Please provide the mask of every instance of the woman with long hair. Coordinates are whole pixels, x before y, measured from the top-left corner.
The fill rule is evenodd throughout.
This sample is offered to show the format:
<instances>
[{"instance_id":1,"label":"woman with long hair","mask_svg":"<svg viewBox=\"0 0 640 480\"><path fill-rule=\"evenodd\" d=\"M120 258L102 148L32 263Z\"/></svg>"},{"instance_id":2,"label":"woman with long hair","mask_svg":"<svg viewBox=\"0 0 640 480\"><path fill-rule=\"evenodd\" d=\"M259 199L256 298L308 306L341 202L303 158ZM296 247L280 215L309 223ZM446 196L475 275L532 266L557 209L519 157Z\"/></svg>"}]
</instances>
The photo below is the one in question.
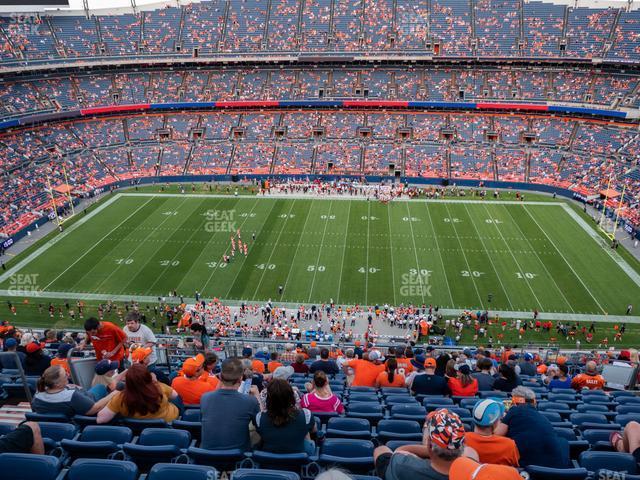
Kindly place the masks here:
<instances>
[{"instance_id":1,"label":"woman with long hair","mask_svg":"<svg viewBox=\"0 0 640 480\"><path fill-rule=\"evenodd\" d=\"M397 371L398 365L396 358L392 357L386 361L385 367L385 371L379 373L375 383L377 387L405 387L405 376Z\"/></svg>"},{"instance_id":2,"label":"woman with long hair","mask_svg":"<svg viewBox=\"0 0 640 480\"><path fill-rule=\"evenodd\" d=\"M344 413L344 407L340 399L336 395L332 393L326 373L323 371L316 371L311 383L306 384L309 392L302 397L301 405L305 408L307 408L311 411L321 413L331 412Z\"/></svg>"},{"instance_id":3,"label":"woman with long hair","mask_svg":"<svg viewBox=\"0 0 640 480\"><path fill-rule=\"evenodd\" d=\"M256 429L261 438L261 449L268 452L277 453L304 453L313 454L315 450L315 444L310 438L310 434L316 430L316 424L313 416L307 408L300 409L296 407L293 390L289 382L283 379L275 378L270 381L267 387L267 396L266 403L267 411L258 413L255 420Z\"/></svg>"},{"instance_id":4,"label":"woman with long hair","mask_svg":"<svg viewBox=\"0 0 640 480\"><path fill-rule=\"evenodd\" d=\"M514 368L510 364L504 363L499 366L498 372L499 376L495 381L493 386L493 390L506 392L510 392L517 387L520 382Z\"/></svg>"},{"instance_id":5,"label":"woman with long hair","mask_svg":"<svg viewBox=\"0 0 640 480\"><path fill-rule=\"evenodd\" d=\"M141 419L162 419L169 423L179 417L179 408L169 400L178 399L178 395L172 388L156 380L143 364L134 364L126 371L125 380L125 388L112 398L109 402L98 414L97 423L107 423L119 414L125 417Z\"/></svg>"},{"instance_id":6,"label":"woman with long hair","mask_svg":"<svg viewBox=\"0 0 640 480\"><path fill-rule=\"evenodd\" d=\"M452 396L461 396L470 397L475 396L478 391L478 383L477 379L472 377L469 365L465 364L459 364L454 367L458 374L454 377L449 377L448 384Z\"/></svg>"}]
</instances>

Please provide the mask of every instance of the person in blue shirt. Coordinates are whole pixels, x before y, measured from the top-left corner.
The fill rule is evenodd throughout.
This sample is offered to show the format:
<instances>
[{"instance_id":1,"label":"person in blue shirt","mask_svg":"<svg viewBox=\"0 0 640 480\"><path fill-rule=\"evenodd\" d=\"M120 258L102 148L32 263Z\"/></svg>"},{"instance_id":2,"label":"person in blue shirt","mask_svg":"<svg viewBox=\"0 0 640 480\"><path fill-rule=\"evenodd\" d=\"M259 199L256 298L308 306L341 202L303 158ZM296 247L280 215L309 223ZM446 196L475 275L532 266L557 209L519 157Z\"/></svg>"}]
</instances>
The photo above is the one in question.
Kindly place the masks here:
<instances>
[{"instance_id":1,"label":"person in blue shirt","mask_svg":"<svg viewBox=\"0 0 640 480\"><path fill-rule=\"evenodd\" d=\"M531 389L520 386L512 390L512 405L505 416L498 424L494 434L508 437L515 441L520 455L520 466L525 467L529 465L533 465L557 468L566 468L569 463L569 446L566 440L558 436L549 420L536 410L536 399L535 394Z\"/></svg>"},{"instance_id":2,"label":"person in blue shirt","mask_svg":"<svg viewBox=\"0 0 640 480\"><path fill-rule=\"evenodd\" d=\"M572 378L568 374L569 371L567 366L563 364L558 366L557 369L556 374L549 377L550 380L548 385L549 389L558 388L566 389L570 389L573 387L571 386Z\"/></svg>"}]
</instances>

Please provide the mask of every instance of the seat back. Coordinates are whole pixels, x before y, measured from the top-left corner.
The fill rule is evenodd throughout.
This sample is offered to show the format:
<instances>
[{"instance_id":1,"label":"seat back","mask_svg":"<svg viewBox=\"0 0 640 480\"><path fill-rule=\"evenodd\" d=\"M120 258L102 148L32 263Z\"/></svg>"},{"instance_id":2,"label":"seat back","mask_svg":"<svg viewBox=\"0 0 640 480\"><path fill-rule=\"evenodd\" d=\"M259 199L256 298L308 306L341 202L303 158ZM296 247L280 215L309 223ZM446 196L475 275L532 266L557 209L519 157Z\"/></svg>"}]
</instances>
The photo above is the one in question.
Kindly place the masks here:
<instances>
[{"instance_id":1,"label":"seat back","mask_svg":"<svg viewBox=\"0 0 640 480\"><path fill-rule=\"evenodd\" d=\"M301 480L298 474L294 472L264 469L238 469L233 472L230 480Z\"/></svg>"},{"instance_id":2,"label":"seat back","mask_svg":"<svg viewBox=\"0 0 640 480\"><path fill-rule=\"evenodd\" d=\"M161 463L156 463L151 469L146 480L212 480L217 478L217 472L213 467L200 465Z\"/></svg>"},{"instance_id":3,"label":"seat back","mask_svg":"<svg viewBox=\"0 0 640 480\"><path fill-rule=\"evenodd\" d=\"M528 473L531 480L585 480L588 478L589 472L584 468L561 469L538 466L526 466L526 472Z\"/></svg>"},{"instance_id":4,"label":"seat back","mask_svg":"<svg viewBox=\"0 0 640 480\"><path fill-rule=\"evenodd\" d=\"M128 427L120 426L101 425L97 426L88 426L83 429L78 440L85 442L106 441L111 441L117 444L122 444L130 441L133 437L133 432Z\"/></svg>"},{"instance_id":5,"label":"seat back","mask_svg":"<svg viewBox=\"0 0 640 480\"><path fill-rule=\"evenodd\" d=\"M16 453L0 453L0 472L2 472L1 478L4 480L55 480L59 473L62 466L59 459L53 456Z\"/></svg>"},{"instance_id":6,"label":"seat back","mask_svg":"<svg viewBox=\"0 0 640 480\"><path fill-rule=\"evenodd\" d=\"M171 445L183 449L188 448L191 441L191 436L189 432L185 430L158 428L148 428L143 430L136 444L144 446L150 446Z\"/></svg>"},{"instance_id":7,"label":"seat back","mask_svg":"<svg viewBox=\"0 0 640 480\"><path fill-rule=\"evenodd\" d=\"M637 465L634 456L628 453L593 451L581 452L579 459L579 465L592 473L601 469L606 469L633 474L637 473Z\"/></svg>"},{"instance_id":8,"label":"seat back","mask_svg":"<svg viewBox=\"0 0 640 480\"><path fill-rule=\"evenodd\" d=\"M98 478L112 480L136 480L138 477L138 468L135 463L128 461L115 460L93 459L77 459L72 464L67 474L66 480L85 480L93 478Z\"/></svg>"},{"instance_id":9,"label":"seat back","mask_svg":"<svg viewBox=\"0 0 640 480\"><path fill-rule=\"evenodd\" d=\"M574 425L579 426L587 423L594 424L607 424L608 421L605 415L593 413L576 413L570 415L570 420Z\"/></svg>"}]
</instances>

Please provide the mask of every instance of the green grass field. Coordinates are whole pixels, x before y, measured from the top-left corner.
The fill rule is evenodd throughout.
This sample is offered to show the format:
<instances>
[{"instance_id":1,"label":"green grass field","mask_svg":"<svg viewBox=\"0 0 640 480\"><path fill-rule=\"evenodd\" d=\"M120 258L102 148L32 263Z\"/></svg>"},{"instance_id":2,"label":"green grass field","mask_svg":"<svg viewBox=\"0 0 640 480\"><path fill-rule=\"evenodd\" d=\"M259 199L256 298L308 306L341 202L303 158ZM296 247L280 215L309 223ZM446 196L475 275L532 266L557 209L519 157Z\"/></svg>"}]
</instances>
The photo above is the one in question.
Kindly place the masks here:
<instances>
[{"instance_id":1,"label":"green grass field","mask_svg":"<svg viewBox=\"0 0 640 480\"><path fill-rule=\"evenodd\" d=\"M501 203L490 201L394 201L388 205L360 200L282 199L256 197L120 194L110 203L104 203L46 245L16 259L1 278L2 295L87 299L91 294L151 301L174 290L188 298L196 294L230 300L320 303L331 299L340 304L432 304L451 309L486 308L507 312L529 312L533 310L563 314L623 315L627 305L640 298L636 266L615 255L593 231L579 224L562 202ZM238 228L249 245L247 257L238 253L228 266L220 260L230 249L230 237ZM285 287L282 295L277 294L279 285Z\"/></svg>"}]
</instances>

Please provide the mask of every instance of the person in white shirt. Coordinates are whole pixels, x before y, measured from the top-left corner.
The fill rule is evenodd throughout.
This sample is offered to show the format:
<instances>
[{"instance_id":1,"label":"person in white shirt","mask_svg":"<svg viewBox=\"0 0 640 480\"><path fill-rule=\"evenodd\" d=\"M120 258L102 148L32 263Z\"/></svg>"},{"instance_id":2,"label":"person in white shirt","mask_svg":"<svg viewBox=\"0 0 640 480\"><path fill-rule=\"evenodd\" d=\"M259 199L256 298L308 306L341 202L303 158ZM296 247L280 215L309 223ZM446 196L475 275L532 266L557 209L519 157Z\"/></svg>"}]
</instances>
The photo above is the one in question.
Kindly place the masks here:
<instances>
[{"instance_id":1,"label":"person in white shirt","mask_svg":"<svg viewBox=\"0 0 640 480\"><path fill-rule=\"evenodd\" d=\"M154 365L157 360L156 350L157 338L151 329L140 322L140 315L136 312L129 312L125 318L126 325L123 330L128 338L126 342L128 349L133 343L143 347L151 348L152 351L148 358L148 365Z\"/></svg>"}]
</instances>

